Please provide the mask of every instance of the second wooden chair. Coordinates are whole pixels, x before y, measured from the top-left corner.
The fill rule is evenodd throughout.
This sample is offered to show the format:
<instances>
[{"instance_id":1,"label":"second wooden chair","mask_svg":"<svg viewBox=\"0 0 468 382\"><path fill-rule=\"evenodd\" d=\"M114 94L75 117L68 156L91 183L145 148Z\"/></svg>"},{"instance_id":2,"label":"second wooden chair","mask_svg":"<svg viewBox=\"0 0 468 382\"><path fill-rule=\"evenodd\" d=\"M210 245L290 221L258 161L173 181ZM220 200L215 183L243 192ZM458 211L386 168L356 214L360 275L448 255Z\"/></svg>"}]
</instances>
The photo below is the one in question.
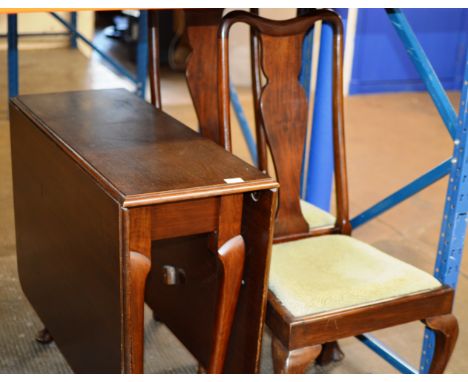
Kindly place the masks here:
<instances>
[{"instance_id":1,"label":"second wooden chair","mask_svg":"<svg viewBox=\"0 0 468 382\"><path fill-rule=\"evenodd\" d=\"M436 346L430 372L435 373L443 372L452 353L458 334L457 321L452 313L454 291L426 273L350 236L351 228L348 213L348 198L343 115L342 71L343 51L343 27L340 17L332 10L317 10L307 15L284 21L272 21L239 10L225 16L218 32L218 61L220 140L227 150L231 150L229 80L229 32L233 24L240 22L250 25L257 36L254 47L262 56L253 56L259 60L253 88L259 100L256 118L258 126L257 138L261 170L266 170L266 144L270 150L280 187L271 264L267 316L266 321L273 334L272 346L275 373L301 373L319 356L323 345L343 338L418 320L436 332ZM336 218L300 200L300 176L307 125L307 98L299 80L304 35L318 21L331 24L334 32L333 47L333 131L336 202ZM267 81L263 88L259 80L261 69Z\"/></svg>"}]
</instances>

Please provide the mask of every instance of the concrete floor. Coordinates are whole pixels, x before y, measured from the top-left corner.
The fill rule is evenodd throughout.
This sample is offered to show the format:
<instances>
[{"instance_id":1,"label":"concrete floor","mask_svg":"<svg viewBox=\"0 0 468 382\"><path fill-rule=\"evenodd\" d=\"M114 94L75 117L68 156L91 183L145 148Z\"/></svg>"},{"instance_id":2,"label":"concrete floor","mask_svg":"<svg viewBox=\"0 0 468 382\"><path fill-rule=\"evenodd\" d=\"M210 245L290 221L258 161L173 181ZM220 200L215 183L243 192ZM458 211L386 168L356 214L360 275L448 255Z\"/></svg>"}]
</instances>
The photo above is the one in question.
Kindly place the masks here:
<instances>
[{"instance_id":1,"label":"concrete floor","mask_svg":"<svg viewBox=\"0 0 468 382\"><path fill-rule=\"evenodd\" d=\"M348 97L345 104L351 216L355 215L450 156L452 149L450 138L428 95L423 93L403 93L395 94ZM355 231L355 236L393 255L429 272L433 269L447 179L443 179L402 204ZM95 59L87 60L76 51L66 49L60 50L20 52L20 92L26 94L97 88L131 87L126 81L122 80L102 66ZM15 252L11 181L6 82L6 72L2 69L0 81L0 260L4 257L14 258ZM465 256L461 269L455 309L460 325L460 334L457 346L446 372L452 373L468 373L468 359L464 353L468 348L468 276L468 261ZM326 372L339 373L393 373L394 369L355 339L345 339L341 343L346 355L345 361ZM419 362L423 326L418 322L373 333L416 367ZM196 119L185 84L179 75L167 75L162 84L164 109L191 127L196 127ZM250 159L238 128L234 127L234 153L246 160ZM7 315L9 302L0 289L0 316L0 322L11 320ZM240 90L241 101L244 105L247 117L251 120L253 115L248 91ZM271 372L268 350L266 346L262 371ZM24 347L17 349L19 356L28 351L27 346L36 346L27 338ZM23 372L18 362L13 368L8 370L0 368L0 372ZM5 52L0 52L0 68L6 68ZM457 93L449 95L458 110ZM0 282L4 275L0 266Z\"/></svg>"}]
</instances>

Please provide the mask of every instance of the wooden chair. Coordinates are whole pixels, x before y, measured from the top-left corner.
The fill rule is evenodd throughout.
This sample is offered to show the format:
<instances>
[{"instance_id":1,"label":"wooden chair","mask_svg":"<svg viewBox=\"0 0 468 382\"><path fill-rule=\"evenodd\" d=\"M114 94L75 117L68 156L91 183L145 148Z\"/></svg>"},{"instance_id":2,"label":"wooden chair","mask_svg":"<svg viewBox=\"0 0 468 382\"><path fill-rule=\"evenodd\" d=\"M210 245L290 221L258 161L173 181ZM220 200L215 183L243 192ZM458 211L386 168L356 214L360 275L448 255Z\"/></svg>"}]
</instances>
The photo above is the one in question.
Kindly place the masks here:
<instances>
[{"instance_id":1,"label":"wooden chair","mask_svg":"<svg viewBox=\"0 0 468 382\"><path fill-rule=\"evenodd\" d=\"M272 21L239 10L225 16L218 32L219 113L222 144L231 151L229 92L229 56L228 39L231 26L239 21L248 24L255 30L257 48L253 57L259 61L267 82L263 87L259 83L259 68L254 83L260 100L256 119L266 139L257 139L259 153L266 153L266 143L271 151L277 178L280 185L270 272L269 293L266 322L272 333L272 349L275 373L303 373L322 351L322 345L343 338L418 320L436 332L436 343L430 373L443 373L454 347L458 332L457 319L451 314L454 290L442 285L432 276L350 236L351 228L348 213L348 199L344 133L342 81L343 29L340 17L332 10L316 10L307 15L284 21ZM305 33L319 20L331 24L334 30L333 63L333 130L336 201L336 220L326 213L300 200L300 175L307 121L307 102L305 92L298 79L301 63L302 44ZM259 155L261 168L266 170L266 155Z\"/></svg>"},{"instance_id":2,"label":"wooden chair","mask_svg":"<svg viewBox=\"0 0 468 382\"><path fill-rule=\"evenodd\" d=\"M216 42L218 26L222 18L224 8L215 8L211 9L184 9L188 41L192 50L186 64L186 79L197 116L201 135L210 139L220 144L219 136L217 102L217 74L216 67L217 63ZM149 14L149 36L148 40L149 48L149 71L151 102L156 108L162 109L159 68L158 10L151 10Z\"/></svg>"}]
</instances>

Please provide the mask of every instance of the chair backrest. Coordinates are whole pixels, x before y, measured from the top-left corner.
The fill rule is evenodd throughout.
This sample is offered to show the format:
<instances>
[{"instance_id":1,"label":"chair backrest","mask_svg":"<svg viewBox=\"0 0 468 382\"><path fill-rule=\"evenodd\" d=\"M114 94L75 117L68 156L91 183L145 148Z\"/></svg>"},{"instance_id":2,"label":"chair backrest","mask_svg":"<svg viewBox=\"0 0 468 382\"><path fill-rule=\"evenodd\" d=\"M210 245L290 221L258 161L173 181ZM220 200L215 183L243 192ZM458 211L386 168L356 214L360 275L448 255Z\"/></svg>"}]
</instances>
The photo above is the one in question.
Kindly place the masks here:
<instances>
[{"instance_id":1,"label":"chair backrest","mask_svg":"<svg viewBox=\"0 0 468 382\"><path fill-rule=\"evenodd\" d=\"M223 14L223 8L215 8L211 9L184 9L186 31L191 50L186 66L186 79L199 124L200 134L220 144L219 135L217 100L217 72L216 68L217 62L217 30ZM159 59L158 26L157 19L159 10L152 10L149 14L149 58L151 103L161 109L161 97L159 67Z\"/></svg>"},{"instance_id":2,"label":"chair backrest","mask_svg":"<svg viewBox=\"0 0 468 382\"><path fill-rule=\"evenodd\" d=\"M258 126L263 130L269 148L271 152L277 177L280 184L278 207L275 226L275 241L295 239L327 232L349 234L351 229L348 212L348 200L344 134L342 81L343 29L339 15L330 10L315 10L303 16L283 21L270 20L241 11L235 11L225 15L218 31L218 98L220 135L221 143L227 150L231 151L229 80L229 32L232 25L238 22L246 23L254 30L252 46L254 64L253 69L258 71L254 78L254 94L261 90L256 118ZM319 20L331 24L334 32L333 47L333 131L335 186L337 211L335 226L310 229L302 213L300 205L300 185L301 167L307 130L307 117L308 103L304 89L299 80L302 58L302 44L306 33ZM257 139L260 158L265 157L265 140ZM266 84L261 88L258 76L261 69L267 80ZM259 61L261 68L255 68L255 61ZM266 171L266 159L262 165Z\"/></svg>"},{"instance_id":3,"label":"chair backrest","mask_svg":"<svg viewBox=\"0 0 468 382\"><path fill-rule=\"evenodd\" d=\"M148 13L148 49L149 63L148 61L151 102L151 104L158 109L162 108L161 98L160 77L160 63L159 30L159 13L155 10L150 10Z\"/></svg>"}]
</instances>

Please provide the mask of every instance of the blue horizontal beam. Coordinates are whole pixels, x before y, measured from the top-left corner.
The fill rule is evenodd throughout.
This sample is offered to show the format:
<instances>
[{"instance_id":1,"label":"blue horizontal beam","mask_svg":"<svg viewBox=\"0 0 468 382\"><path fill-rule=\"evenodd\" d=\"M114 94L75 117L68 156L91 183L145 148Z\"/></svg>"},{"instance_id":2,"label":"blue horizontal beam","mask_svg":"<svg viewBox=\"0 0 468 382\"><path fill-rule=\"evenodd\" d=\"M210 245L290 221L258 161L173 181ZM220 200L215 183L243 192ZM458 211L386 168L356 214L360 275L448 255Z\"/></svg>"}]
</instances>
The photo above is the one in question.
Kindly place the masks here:
<instances>
[{"instance_id":1,"label":"blue horizontal beam","mask_svg":"<svg viewBox=\"0 0 468 382\"><path fill-rule=\"evenodd\" d=\"M422 190L448 174L451 167L451 159L448 159L437 166L433 169L421 176L376 204L355 217L351 220L351 224L354 229L386 211Z\"/></svg>"},{"instance_id":2,"label":"blue horizontal beam","mask_svg":"<svg viewBox=\"0 0 468 382\"><path fill-rule=\"evenodd\" d=\"M423 49L410 25L403 12L400 9L392 8L386 10L389 18L401 40L408 54L425 85L437 108L452 138L455 138L456 132L457 115L437 75Z\"/></svg>"},{"instance_id":3,"label":"blue horizontal beam","mask_svg":"<svg viewBox=\"0 0 468 382\"><path fill-rule=\"evenodd\" d=\"M18 38L25 37L43 37L54 36L52 37L59 36L68 36L71 34L68 32L39 32L35 33L25 33L17 34ZM0 38L4 38L8 36L8 34L0 34Z\"/></svg>"},{"instance_id":4,"label":"blue horizontal beam","mask_svg":"<svg viewBox=\"0 0 468 382\"><path fill-rule=\"evenodd\" d=\"M73 27L70 23L66 21L55 13L54 12L50 12L51 15L63 25L71 32L73 33L85 43L89 46L97 53L107 62L112 66L121 74L126 77L134 83L136 84L138 79L134 76L126 69L121 65L112 59L103 51L99 48Z\"/></svg>"},{"instance_id":5,"label":"blue horizontal beam","mask_svg":"<svg viewBox=\"0 0 468 382\"><path fill-rule=\"evenodd\" d=\"M237 120L239 124L249 150L250 155L254 164L257 165L258 163L257 150L254 138L250 129L248 122L246 118L241 104L236 91L232 85L230 87L230 95L231 103L233 107Z\"/></svg>"},{"instance_id":6,"label":"blue horizontal beam","mask_svg":"<svg viewBox=\"0 0 468 382\"><path fill-rule=\"evenodd\" d=\"M355 337L376 353L395 368L402 373L407 374L418 374L417 370L410 365L404 360L378 340L371 336L366 334L362 334Z\"/></svg>"},{"instance_id":7,"label":"blue horizontal beam","mask_svg":"<svg viewBox=\"0 0 468 382\"><path fill-rule=\"evenodd\" d=\"M302 62L300 74L299 79L301 83L304 88L309 106L311 95L312 64L314 29L310 29L307 33L304 38L302 49ZM307 168L306 163L308 164L310 152L306 152L306 147L307 145L305 141L304 147L304 151L302 163L301 174L301 183L300 190L302 198L305 198L307 181Z\"/></svg>"}]
</instances>

